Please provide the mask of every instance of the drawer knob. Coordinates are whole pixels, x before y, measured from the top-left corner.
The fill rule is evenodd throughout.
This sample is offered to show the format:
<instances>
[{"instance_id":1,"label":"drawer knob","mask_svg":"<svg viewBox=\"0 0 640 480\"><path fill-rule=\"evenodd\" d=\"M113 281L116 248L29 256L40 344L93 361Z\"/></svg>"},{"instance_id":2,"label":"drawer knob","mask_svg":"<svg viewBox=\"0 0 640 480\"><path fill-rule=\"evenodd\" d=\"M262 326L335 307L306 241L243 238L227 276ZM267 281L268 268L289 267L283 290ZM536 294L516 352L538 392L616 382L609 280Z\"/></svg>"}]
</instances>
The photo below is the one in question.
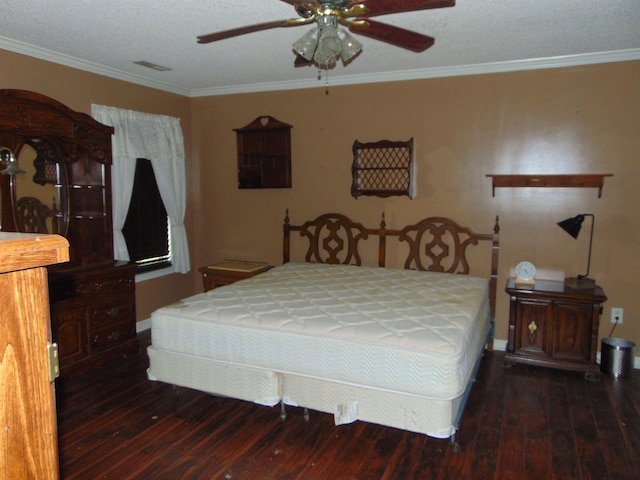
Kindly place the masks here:
<instances>
[{"instance_id":1,"label":"drawer knob","mask_svg":"<svg viewBox=\"0 0 640 480\"><path fill-rule=\"evenodd\" d=\"M535 342L537 337L536 332L538 328L536 323L533 319L528 325L529 334L528 336L529 342L532 346Z\"/></svg>"},{"instance_id":2,"label":"drawer knob","mask_svg":"<svg viewBox=\"0 0 640 480\"><path fill-rule=\"evenodd\" d=\"M109 316L115 317L119 315L120 311L118 307L114 307L106 311Z\"/></svg>"}]
</instances>

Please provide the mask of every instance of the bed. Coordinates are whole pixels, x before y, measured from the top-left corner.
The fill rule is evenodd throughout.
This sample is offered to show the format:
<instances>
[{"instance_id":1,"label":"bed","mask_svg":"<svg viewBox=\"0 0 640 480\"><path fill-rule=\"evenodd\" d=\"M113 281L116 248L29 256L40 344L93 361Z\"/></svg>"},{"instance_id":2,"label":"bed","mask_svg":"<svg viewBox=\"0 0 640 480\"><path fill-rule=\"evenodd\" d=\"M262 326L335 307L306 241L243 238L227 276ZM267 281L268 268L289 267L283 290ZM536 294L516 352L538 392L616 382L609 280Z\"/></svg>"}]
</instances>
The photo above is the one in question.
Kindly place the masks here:
<instances>
[{"instance_id":1,"label":"bed","mask_svg":"<svg viewBox=\"0 0 640 480\"><path fill-rule=\"evenodd\" d=\"M333 414L336 425L361 420L455 441L461 415L484 350L492 348L499 246L498 218L491 233L481 235L445 217L430 217L400 229L388 229L383 215L380 225L371 229L340 214L328 213L299 225L290 224L288 211L283 226L283 264L254 277L187 298L157 310L151 315L152 343L148 348L150 362L147 378L269 406L280 405L284 420L287 405L317 411ZM471 276L467 247L486 244L486 275ZM293 242L302 243L300 259L291 260ZM402 268L386 268L389 258L402 258ZM374 258L371 265L363 265L364 251Z\"/></svg>"}]
</instances>

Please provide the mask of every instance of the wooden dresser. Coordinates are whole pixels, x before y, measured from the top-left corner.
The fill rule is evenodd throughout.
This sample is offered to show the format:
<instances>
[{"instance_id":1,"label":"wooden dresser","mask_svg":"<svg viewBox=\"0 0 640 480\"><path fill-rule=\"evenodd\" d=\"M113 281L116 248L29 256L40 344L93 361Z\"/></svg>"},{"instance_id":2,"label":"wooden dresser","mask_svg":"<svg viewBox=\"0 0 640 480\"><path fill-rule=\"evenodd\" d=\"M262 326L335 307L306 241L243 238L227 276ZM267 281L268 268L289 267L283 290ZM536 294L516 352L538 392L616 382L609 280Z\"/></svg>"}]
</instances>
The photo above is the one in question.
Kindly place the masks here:
<instances>
[{"instance_id":1,"label":"wooden dresser","mask_svg":"<svg viewBox=\"0 0 640 480\"><path fill-rule=\"evenodd\" d=\"M104 265L80 270L64 268L49 268L50 296L51 303L53 336L59 344L60 361L63 368L63 373L79 373L101 364L117 355L127 355L137 352L139 347L136 335L135 296L135 265L124 262L116 262L110 265Z\"/></svg>"},{"instance_id":2,"label":"wooden dresser","mask_svg":"<svg viewBox=\"0 0 640 480\"><path fill-rule=\"evenodd\" d=\"M0 440L0 478L7 479L39 478L55 480L59 478L54 380L56 375L55 349L51 343L46 265L68 260L68 242L62 237L55 235L46 236L0 232L0 353L0 422L2 429Z\"/></svg>"},{"instance_id":3,"label":"wooden dresser","mask_svg":"<svg viewBox=\"0 0 640 480\"><path fill-rule=\"evenodd\" d=\"M505 360L507 364L519 363L586 372L597 375L599 373L596 362L599 322L603 304L607 299L602 289L597 286L589 289L575 290L565 287L564 282L536 280L535 285L530 287L518 288L514 278L508 280L506 290L510 297L510 308L508 342Z\"/></svg>"},{"instance_id":4,"label":"wooden dresser","mask_svg":"<svg viewBox=\"0 0 640 480\"><path fill-rule=\"evenodd\" d=\"M50 218L44 223L69 241L69 262L48 268L53 339L59 344L62 375L76 374L101 364L117 356L137 351L135 301L135 265L114 261L113 248L111 169L112 160L111 145L112 127L101 124L86 114L74 111L53 99L33 92L7 89L0 91L0 146L13 153L23 168L35 167L34 175L0 175L1 219L3 232L18 231L27 223L20 221L21 209L16 208L20 198L50 188L49 197L38 199L47 205L53 204Z\"/></svg>"}]
</instances>

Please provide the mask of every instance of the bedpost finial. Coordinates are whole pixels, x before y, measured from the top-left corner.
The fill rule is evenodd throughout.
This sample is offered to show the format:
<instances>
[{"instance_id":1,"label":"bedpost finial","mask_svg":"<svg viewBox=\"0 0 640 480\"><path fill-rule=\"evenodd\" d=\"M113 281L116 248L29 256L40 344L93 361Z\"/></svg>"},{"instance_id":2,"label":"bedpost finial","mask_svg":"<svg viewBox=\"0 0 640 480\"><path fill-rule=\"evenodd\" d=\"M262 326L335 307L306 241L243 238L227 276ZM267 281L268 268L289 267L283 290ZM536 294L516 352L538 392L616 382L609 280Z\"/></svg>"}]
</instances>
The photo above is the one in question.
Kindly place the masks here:
<instances>
[{"instance_id":1,"label":"bedpost finial","mask_svg":"<svg viewBox=\"0 0 640 480\"><path fill-rule=\"evenodd\" d=\"M381 221L380 226L383 230L386 226L385 215L385 212L383 211L381 217Z\"/></svg>"},{"instance_id":2,"label":"bedpost finial","mask_svg":"<svg viewBox=\"0 0 640 480\"><path fill-rule=\"evenodd\" d=\"M497 234L500 232L499 220L499 216L497 214L496 216L494 228L494 233Z\"/></svg>"},{"instance_id":3,"label":"bedpost finial","mask_svg":"<svg viewBox=\"0 0 640 480\"><path fill-rule=\"evenodd\" d=\"M289 210L287 207L285 217L285 223L288 224L289 222Z\"/></svg>"}]
</instances>

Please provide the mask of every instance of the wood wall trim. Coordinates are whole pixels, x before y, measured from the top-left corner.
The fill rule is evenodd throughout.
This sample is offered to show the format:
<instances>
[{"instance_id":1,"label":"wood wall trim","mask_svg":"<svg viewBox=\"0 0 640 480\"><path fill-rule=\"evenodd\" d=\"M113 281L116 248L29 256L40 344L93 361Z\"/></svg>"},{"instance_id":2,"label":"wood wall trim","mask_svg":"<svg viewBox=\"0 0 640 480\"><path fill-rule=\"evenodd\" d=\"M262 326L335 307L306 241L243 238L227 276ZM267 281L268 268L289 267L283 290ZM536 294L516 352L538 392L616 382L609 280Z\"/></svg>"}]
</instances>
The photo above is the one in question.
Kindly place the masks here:
<instances>
[{"instance_id":1,"label":"wood wall trim","mask_svg":"<svg viewBox=\"0 0 640 480\"><path fill-rule=\"evenodd\" d=\"M525 187L544 187L548 188L559 187L590 188L598 188L598 198L602 197L602 192L605 177L610 177L614 174L574 174L552 175L500 174L487 174L486 177L492 178L492 196L495 196L495 189L501 187L508 187L512 188Z\"/></svg>"}]
</instances>

